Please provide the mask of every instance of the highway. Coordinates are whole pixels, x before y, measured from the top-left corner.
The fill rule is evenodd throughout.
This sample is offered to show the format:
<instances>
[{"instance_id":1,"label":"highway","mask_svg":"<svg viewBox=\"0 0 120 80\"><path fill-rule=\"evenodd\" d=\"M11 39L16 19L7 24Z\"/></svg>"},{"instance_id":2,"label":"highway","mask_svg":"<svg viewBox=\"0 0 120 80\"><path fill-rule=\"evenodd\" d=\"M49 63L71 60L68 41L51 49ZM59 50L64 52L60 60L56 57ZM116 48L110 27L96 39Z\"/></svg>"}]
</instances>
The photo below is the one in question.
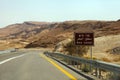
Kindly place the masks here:
<instances>
[{"instance_id":1,"label":"highway","mask_svg":"<svg viewBox=\"0 0 120 80\"><path fill-rule=\"evenodd\" d=\"M87 80L87 79L74 72L68 68L57 62L49 58L44 55L43 56L43 51L37 50L25 50L27 51L23 50L25 51L19 51L14 53L2 54L0 56L0 80Z\"/></svg>"}]
</instances>

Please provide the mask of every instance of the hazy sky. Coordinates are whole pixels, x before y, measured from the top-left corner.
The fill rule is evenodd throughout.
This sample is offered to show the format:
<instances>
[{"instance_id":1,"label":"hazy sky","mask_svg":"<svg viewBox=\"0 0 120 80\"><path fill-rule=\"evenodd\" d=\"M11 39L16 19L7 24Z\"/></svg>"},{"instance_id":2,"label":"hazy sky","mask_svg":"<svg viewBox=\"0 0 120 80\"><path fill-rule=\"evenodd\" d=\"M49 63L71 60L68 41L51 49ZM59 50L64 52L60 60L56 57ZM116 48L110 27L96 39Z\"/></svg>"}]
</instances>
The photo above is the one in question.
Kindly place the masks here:
<instances>
[{"instance_id":1,"label":"hazy sky","mask_svg":"<svg viewBox=\"0 0 120 80\"><path fill-rule=\"evenodd\" d=\"M17 23L21 23L25 21L54 21L54 22L58 21L75 20L116 20L120 18L120 0L0 0L0 27L3 27L10 24Z\"/></svg>"}]
</instances>

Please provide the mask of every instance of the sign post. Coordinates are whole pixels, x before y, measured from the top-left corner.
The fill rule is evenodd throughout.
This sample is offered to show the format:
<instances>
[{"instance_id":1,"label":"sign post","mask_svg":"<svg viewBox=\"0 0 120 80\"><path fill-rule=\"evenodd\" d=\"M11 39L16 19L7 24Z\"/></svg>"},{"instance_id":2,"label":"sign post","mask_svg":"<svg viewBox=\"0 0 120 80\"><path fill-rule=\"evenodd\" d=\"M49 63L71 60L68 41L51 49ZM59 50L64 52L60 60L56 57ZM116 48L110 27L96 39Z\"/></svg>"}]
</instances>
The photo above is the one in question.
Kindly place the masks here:
<instances>
[{"instance_id":1,"label":"sign post","mask_svg":"<svg viewBox=\"0 0 120 80\"><path fill-rule=\"evenodd\" d=\"M92 61L92 45L91 48L90 55Z\"/></svg>"},{"instance_id":2,"label":"sign post","mask_svg":"<svg viewBox=\"0 0 120 80\"><path fill-rule=\"evenodd\" d=\"M92 46L94 46L94 33L74 33L74 35L75 41L74 41L76 46L80 46L78 45L83 46L91 46L90 53L90 57L92 61ZM91 66L93 65L90 65L90 69L91 71Z\"/></svg>"}]
</instances>

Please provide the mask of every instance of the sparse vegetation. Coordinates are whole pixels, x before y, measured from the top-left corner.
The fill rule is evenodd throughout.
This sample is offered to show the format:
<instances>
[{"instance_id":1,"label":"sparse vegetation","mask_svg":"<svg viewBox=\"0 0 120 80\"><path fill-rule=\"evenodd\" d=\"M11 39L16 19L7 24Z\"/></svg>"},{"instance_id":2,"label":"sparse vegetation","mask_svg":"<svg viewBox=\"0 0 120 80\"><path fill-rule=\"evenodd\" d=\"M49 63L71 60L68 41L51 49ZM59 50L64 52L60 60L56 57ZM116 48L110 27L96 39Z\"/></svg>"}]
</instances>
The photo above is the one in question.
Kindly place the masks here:
<instances>
[{"instance_id":1,"label":"sparse vegetation","mask_svg":"<svg viewBox=\"0 0 120 80\"><path fill-rule=\"evenodd\" d=\"M87 53L87 52L89 48L88 46L77 46L74 44L74 40L70 41L69 43L66 43L68 44L64 46L65 51L67 51L69 55L77 56L81 56L80 57Z\"/></svg>"},{"instance_id":2,"label":"sparse vegetation","mask_svg":"<svg viewBox=\"0 0 120 80\"><path fill-rule=\"evenodd\" d=\"M112 61L107 58L105 57L101 59L106 62L110 62Z\"/></svg>"},{"instance_id":3,"label":"sparse vegetation","mask_svg":"<svg viewBox=\"0 0 120 80\"><path fill-rule=\"evenodd\" d=\"M120 74L119 74L111 73L113 74L108 74L107 77L108 79L106 80L120 80Z\"/></svg>"},{"instance_id":4,"label":"sparse vegetation","mask_svg":"<svg viewBox=\"0 0 120 80\"><path fill-rule=\"evenodd\" d=\"M82 71L87 73L90 72L90 65L85 64L82 68Z\"/></svg>"},{"instance_id":5,"label":"sparse vegetation","mask_svg":"<svg viewBox=\"0 0 120 80\"><path fill-rule=\"evenodd\" d=\"M119 56L115 56L117 57L113 59L113 61L118 62L120 61L120 55L117 55Z\"/></svg>"},{"instance_id":6,"label":"sparse vegetation","mask_svg":"<svg viewBox=\"0 0 120 80\"><path fill-rule=\"evenodd\" d=\"M87 59L92 59L90 58L92 57L88 56L84 55L86 56L82 56ZM93 61L94 60L99 60L94 56L92 56Z\"/></svg>"}]
</instances>

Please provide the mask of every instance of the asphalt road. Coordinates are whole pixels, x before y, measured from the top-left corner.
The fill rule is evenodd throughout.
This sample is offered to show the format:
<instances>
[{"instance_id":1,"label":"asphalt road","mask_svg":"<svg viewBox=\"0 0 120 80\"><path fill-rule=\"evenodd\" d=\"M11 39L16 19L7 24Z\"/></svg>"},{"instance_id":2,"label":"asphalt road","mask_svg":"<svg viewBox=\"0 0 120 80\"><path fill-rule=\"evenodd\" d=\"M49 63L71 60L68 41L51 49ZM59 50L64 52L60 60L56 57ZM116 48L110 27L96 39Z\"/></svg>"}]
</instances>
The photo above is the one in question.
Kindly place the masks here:
<instances>
[{"instance_id":1,"label":"asphalt road","mask_svg":"<svg viewBox=\"0 0 120 80\"><path fill-rule=\"evenodd\" d=\"M57 68L47 60L45 58L40 55L44 53L41 51L27 51L25 52L21 51L20 53L20 51L17 53L12 53L5 55L0 55L0 80L71 80L71 78L69 76L65 75L66 74ZM55 63L60 67L70 74L76 78L76 80L86 80L85 78L72 71L59 63L55 61L53 62Z\"/></svg>"}]
</instances>

